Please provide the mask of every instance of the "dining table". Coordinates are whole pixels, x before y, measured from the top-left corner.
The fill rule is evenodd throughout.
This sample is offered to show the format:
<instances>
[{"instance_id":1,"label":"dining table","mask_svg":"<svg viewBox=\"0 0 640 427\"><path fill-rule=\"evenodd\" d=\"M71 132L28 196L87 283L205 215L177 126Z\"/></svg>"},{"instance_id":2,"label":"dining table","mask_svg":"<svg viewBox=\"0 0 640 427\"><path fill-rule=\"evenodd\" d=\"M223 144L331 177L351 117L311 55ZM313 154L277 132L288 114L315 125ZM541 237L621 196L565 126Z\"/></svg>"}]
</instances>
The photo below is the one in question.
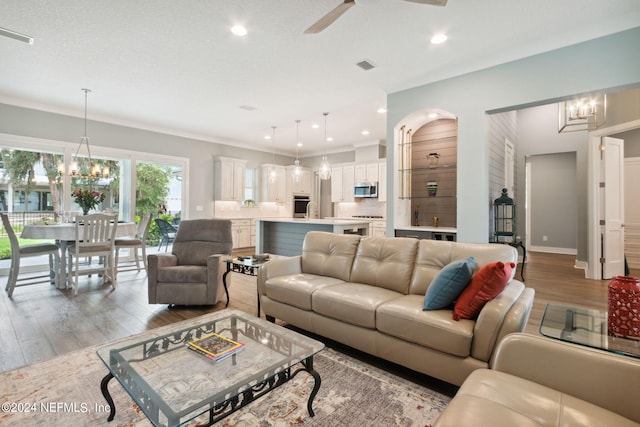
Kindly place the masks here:
<instances>
[{"instance_id":1,"label":"dining table","mask_svg":"<svg viewBox=\"0 0 640 427\"><path fill-rule=\"evenodd\" d=\"M75 223L37 223L35 224L29 224L25 225L21 234L21 238L26 239L50 239L55 240L61 251L61 265L57 266L59 277L57 287L60 289L67 289L66 254L67 248L70 243L75 242L76 236L76 227ZM135 222L118 222L116 228L116 237L136 236L137 232L137 226Z\"/></svg>"}]
</instances>

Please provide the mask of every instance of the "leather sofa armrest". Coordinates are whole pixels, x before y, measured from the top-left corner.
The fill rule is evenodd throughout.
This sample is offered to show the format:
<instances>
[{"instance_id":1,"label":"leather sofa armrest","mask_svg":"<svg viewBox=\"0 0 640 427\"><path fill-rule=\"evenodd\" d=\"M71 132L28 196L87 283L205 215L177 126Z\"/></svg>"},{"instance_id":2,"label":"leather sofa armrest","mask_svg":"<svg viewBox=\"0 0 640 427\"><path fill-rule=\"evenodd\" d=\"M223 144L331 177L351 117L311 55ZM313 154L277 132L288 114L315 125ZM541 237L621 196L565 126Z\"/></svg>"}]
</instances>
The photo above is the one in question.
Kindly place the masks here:
<instances>
[{"instance_id":1,"label":"leather sofa armrest","mask_svg":"<svg viewBox=\"0 0 640 427\"><path fill-rule=\"evenodd\" d=\"M637 402L640 373L640 360L632 358L529 334L515 333L505 337L498 346L492 365L492 369L523 378L584 400L619 414L640 423L640 406Z\"/></svg>"},{"instance_id":2,"label":"leather sofa armrest","mask_svg":"<svg viewBox=\"0 0 640 427\"><path fill-rule=\"evenodd\" d=\"M273 259L267 263L258 271L257 284L259 296L264 294L264 283L271 278L285 275L298 274L302 273L301 260L301 256L295 256L291 257L285 257Z\"/></svg>"},{"instance_id":3,"label":"leather sofa armrest","mask_svg":"<svg viewBox=\"0 0 640 427\"><path fill-rule=\"evenodd\" d=\"M500 294L485 304L478 316L474 329L474 335L472 347L472 356L477 359L489 363L491 357L498 342L498 338L503 324L511 309L521 296L526 288L522 282L515 280L511 280ZM526 318L520 328L510 332L519 332L523 330L527 319ZM528 302L532 304L532 300Z\"/></svg>"}]
</instances>

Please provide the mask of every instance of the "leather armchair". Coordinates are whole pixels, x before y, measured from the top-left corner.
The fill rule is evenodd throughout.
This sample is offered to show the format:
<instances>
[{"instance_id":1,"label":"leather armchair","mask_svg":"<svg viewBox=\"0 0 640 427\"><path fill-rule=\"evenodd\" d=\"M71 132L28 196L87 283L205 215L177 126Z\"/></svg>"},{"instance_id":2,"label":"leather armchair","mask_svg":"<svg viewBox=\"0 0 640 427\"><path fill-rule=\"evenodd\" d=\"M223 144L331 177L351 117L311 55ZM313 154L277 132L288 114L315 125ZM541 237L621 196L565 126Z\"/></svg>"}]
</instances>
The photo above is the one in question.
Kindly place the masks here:
<instances>
[{"instance_id":1,"label":"leather armchair","mask_svg":"<svg viewBox=\"0 0 640 427\"><path fill-rule=\"evenodd\" d=\"M215 305L224 293L222 276L225 271L224 259L232 254L232 242L231 221L220 219L200 219L196 220L183 220L180 225L170 254L161 253L148 255L148 299L150 304L201 305Z\"/></svg>"}]
</instances>

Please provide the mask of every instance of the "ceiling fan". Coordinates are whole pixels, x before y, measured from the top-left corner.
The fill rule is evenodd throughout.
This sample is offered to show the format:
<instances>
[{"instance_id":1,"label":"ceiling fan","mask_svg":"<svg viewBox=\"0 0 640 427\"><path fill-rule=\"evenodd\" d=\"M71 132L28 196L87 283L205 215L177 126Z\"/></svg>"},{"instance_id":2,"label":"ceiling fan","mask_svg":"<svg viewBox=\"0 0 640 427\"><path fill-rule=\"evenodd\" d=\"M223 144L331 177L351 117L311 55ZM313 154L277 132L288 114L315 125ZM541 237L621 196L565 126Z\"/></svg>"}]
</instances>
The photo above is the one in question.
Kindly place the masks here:
<instances>
[{"instance_id":1,"label":"ceiling fan","mask_svg":"<svg viewBox=\"0 0 640 427\"><path fill-rule=\"evenodd\" d=\"M354 0L344 0L342 4L339 5L324 16L303 32L306 34L312 34L321 32L334 22L349 9L356 4ZM445 6L448 0L403 0L405 1L422 4L437 6Z\"/></svg>"}]
</instances>

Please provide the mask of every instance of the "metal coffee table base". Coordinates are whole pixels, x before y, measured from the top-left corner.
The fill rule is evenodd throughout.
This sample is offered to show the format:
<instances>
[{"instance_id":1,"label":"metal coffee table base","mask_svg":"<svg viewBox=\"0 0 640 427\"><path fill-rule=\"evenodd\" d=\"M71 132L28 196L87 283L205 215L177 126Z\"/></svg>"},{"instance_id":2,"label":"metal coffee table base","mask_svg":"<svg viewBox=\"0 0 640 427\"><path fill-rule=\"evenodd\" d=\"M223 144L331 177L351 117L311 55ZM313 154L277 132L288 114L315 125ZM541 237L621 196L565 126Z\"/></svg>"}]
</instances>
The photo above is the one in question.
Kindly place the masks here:
<instances>
[{"instance_id":1,"label":"metal coffee table base","mask_svg":"<svg viewBox=\"0 0 640 427\"><path fill-rule=\"evenodd\" d=\"M255 385L240 394L222 402L209 410L209 423L203 426L210 426L240 409L269 392L286 383L292 379L300 372L307 372L314 377L314 386L308 399L307 406L308 412L311 418L315 416L312 405L321 385L321 377L313 367L313 355L300 362L303 367L299 367L292 372L292 368L288 368L262 382ZM108 384L114 376L111 372L101 380L101 391L110 408L110 413L107 419L109 422L114 419L116 411L114 403L108 389Z\"/></svg>"}]
</instances>

